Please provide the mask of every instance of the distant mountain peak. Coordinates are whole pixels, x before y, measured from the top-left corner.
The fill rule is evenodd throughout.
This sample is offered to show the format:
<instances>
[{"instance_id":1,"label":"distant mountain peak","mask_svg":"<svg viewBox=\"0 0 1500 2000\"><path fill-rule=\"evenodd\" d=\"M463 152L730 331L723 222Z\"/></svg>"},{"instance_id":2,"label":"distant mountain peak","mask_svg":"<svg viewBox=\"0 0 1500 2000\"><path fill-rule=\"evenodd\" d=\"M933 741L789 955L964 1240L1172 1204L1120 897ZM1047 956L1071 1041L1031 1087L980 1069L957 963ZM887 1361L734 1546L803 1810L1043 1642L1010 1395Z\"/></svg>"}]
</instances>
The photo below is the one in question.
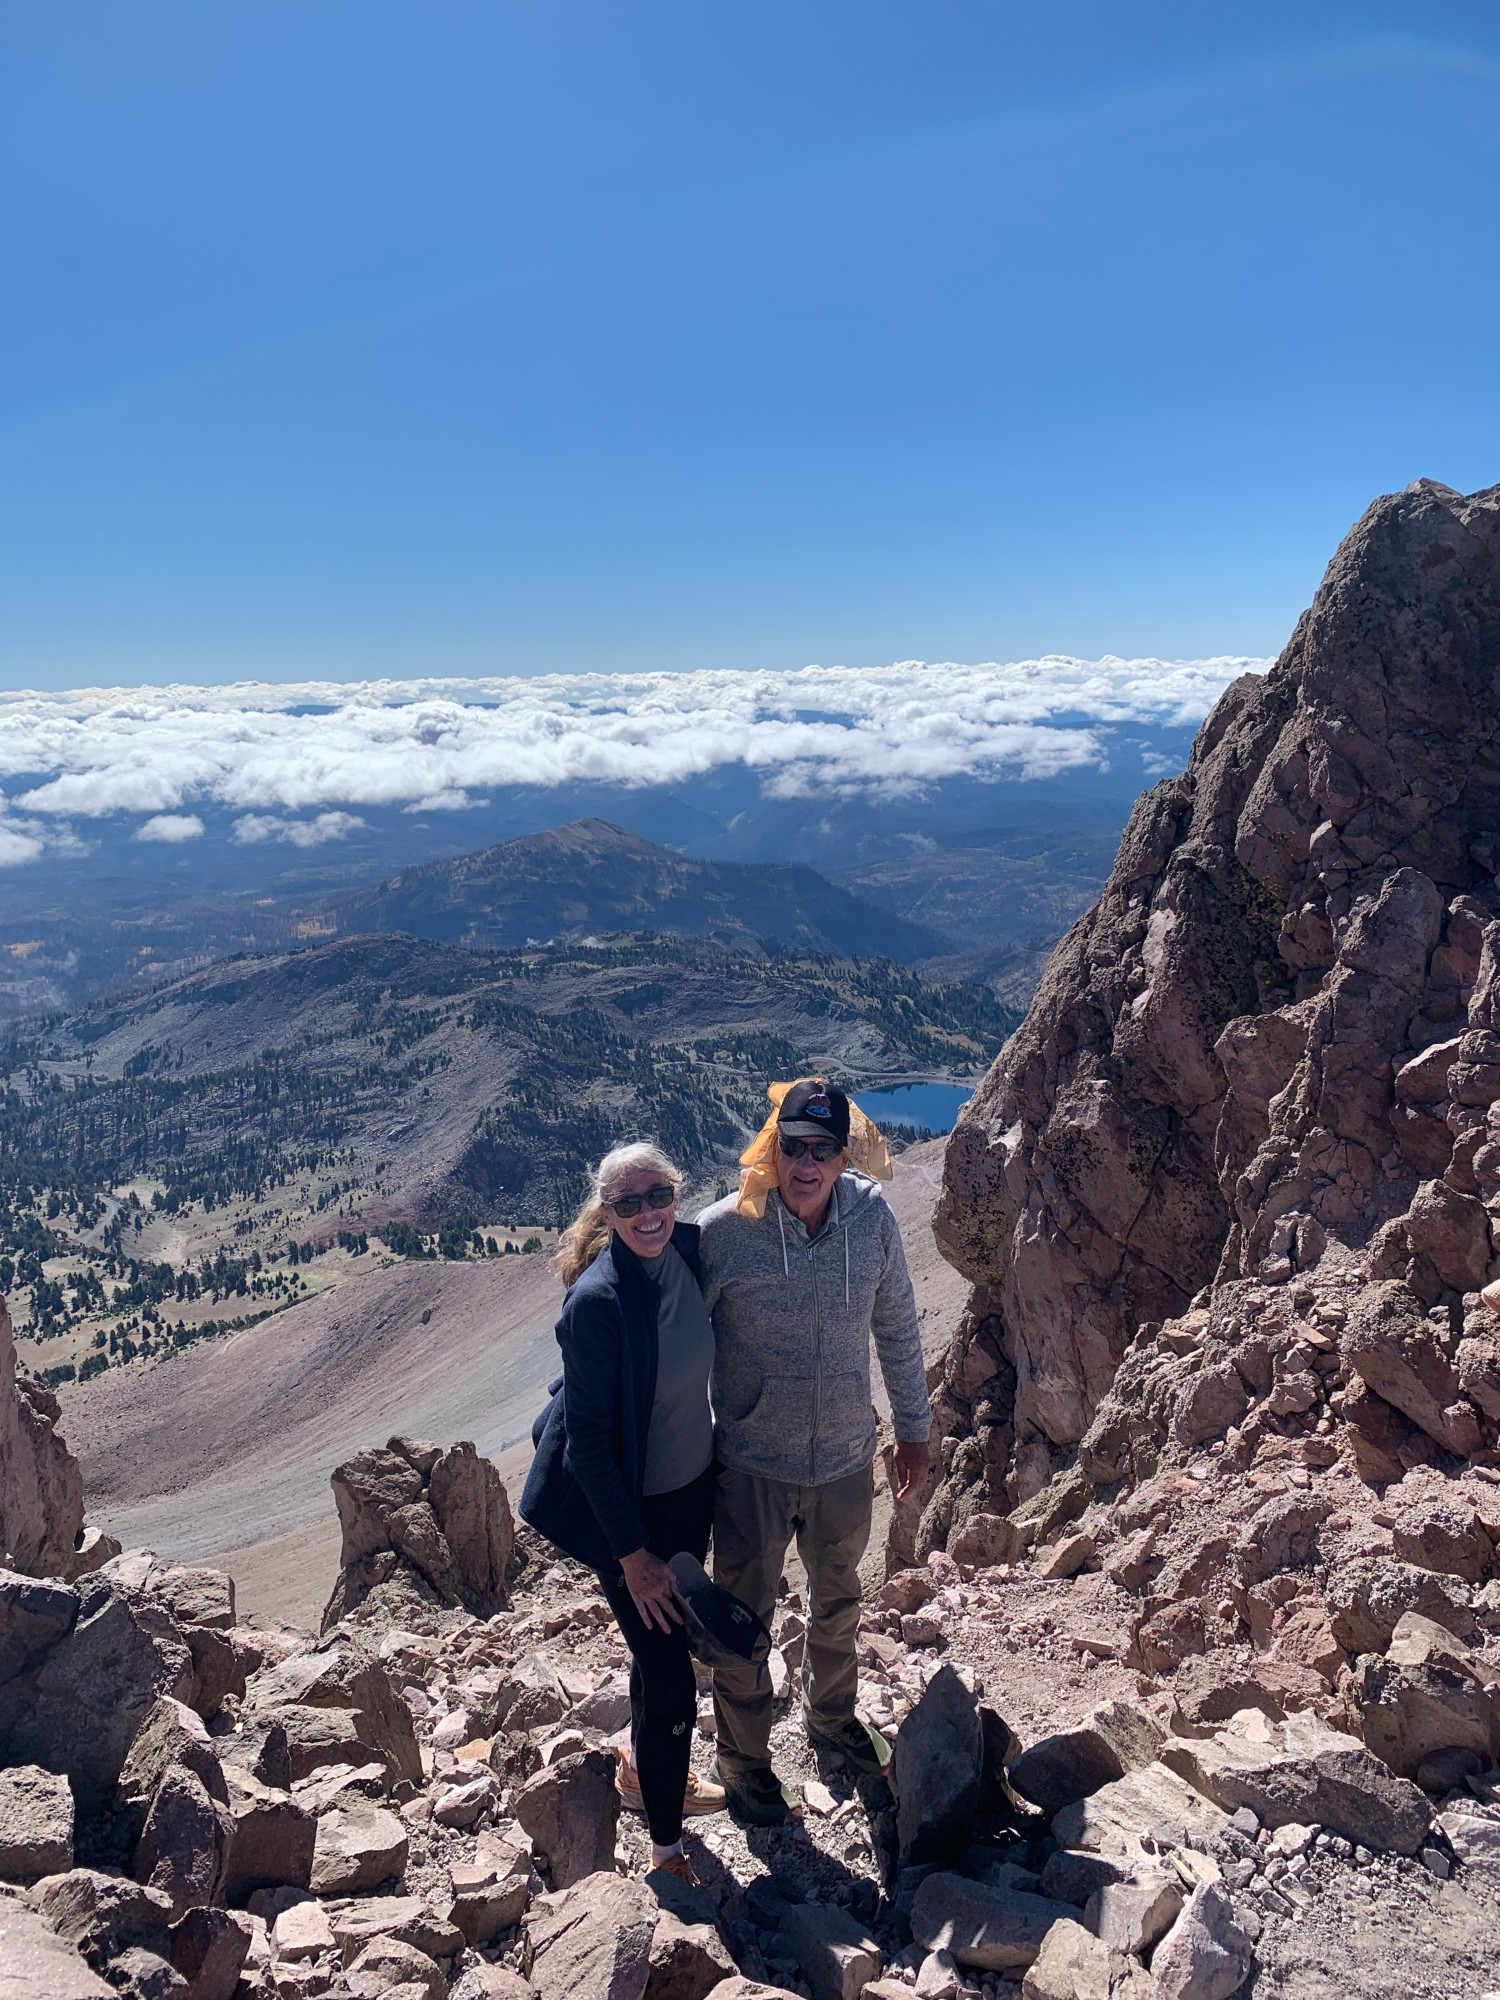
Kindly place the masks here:
<instances>
[{"instance_id":1,"label":"distant mountain peak","mask_svg":"<svg viewBox=\"0 0 1500 2000\"><path fill-rule=\"evenodd\" d=\"M673 851L601 818L588 817L450 859L428 861L368 890L352 892L332 904L339 931L396 932L474 948L515 949L535 940L635 931L708 937L754 950L773 940L792 948L848 957L886 957L906 964L951 950L949 939L872 906L800 863L748 864L699 860Z\"/></svg>"}]
</instances>

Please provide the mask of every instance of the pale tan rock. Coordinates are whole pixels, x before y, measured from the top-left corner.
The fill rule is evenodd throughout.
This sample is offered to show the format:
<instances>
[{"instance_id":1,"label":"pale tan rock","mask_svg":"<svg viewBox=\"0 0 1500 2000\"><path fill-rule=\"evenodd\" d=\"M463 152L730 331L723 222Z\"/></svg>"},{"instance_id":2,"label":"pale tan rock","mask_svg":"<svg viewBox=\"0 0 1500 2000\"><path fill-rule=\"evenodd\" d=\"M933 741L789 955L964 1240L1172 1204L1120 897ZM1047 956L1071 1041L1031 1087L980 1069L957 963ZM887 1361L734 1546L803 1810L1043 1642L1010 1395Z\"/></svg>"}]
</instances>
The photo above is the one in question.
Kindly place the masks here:
<instances>
[{"instance_id":1,"label":"pale tan rock","mask_svg":"<svg viewBox=\"0 0 1500 2000\"><path fill-rule=\"evenodd\" d=\"M314 1959L335 1947L334 1935L325 1908L315 1900L307 1900L293 1905L279 1914L271 1928L272 1951L278 1961L296 1962Z\"/></svg>"},{"instance_id":2,"label":"pale tan rock","mask_svg":"<svg viewBox=\"0 0 1500 2000\"><path fill-rule=\"evenodd\" d=\"M30 1883L44 1876L67 1872L73 1863L74 1803L67 1779L31 1764L0 1770L0 1881Z\"/></svg>"},{"instance_id":3,"label":"pale tan rock","mask_svg":"<svg viewBox=\"0 0 1500 2000\"><path fill-rule=\"evenodd\" d=\"M1082 1925L1069 1917L1059 1918L1047 1932L1035 1961L1027 1968L1021 1987L1022 2000L1109 2000L1112 1992L1110 1955L1106 1946Z\"/></svg>"},{"instance_id":4,"label":"pale tan rock","mask_svg":"<svg viewBox=\"0 0 1500 2000\"><path fill-rule=\"evenodd\" d=\"M1175 1876L1143 1869L1127 1881L1105 1885L1096 1892L1085 1910L1088 1927L1109 1951L1144 1958L1177 1919L1185 1900Z\"/></svg>"},{"instance_id":5,"label":"pale tan rock","mask_svg":"<svg viewBox=\"0 0 1500 2000\"><path fill-rule=\"evenodd\" d=\"M1394 1774L1357 1739L1329 1727L1313 1714L1299 1711L1276 1723L1256 1709L1238 1714L1225 1729L1206 1739L1170 1740L1162 1749L1162 1762L1229 1813L1247 1805L1265 1826L1292 1822L1317 1824L1358 1844L1409 1855L1419 1849L1430 1818L1428 1805L1414 1784Z\"/></svg>"},{"instance_id":6,"label":"pale tan rock","mask_svg":"<svg viewBox=\"0 0 1500 2000\"><path fill-rule=\"evenodd\" d=\"M1452 1575L1470 1583L1482 1580L1495 1550L1472 1505L1445 1500L1430 1500L1402 1510L1397 1516L1391 1536L1396 1557L1426 1570Z\"/></svg>"},{"instance_id":7,"label":"pale tan rock","mask_svg":"<svg viewBox=\"0 0 1500 2000\"><path fill-rule=\"evenodd\" d=\"M1254 1960L1250 1940L1235 1922L1229 1898L1215 1885L1197 1889L1152 1958L1152 1971L1159 2000L1229 2000L1243 1982Z\"/></svg>"},{"instance_id":8,"label":"pale tan rock","mask_svg":"<svg viewBox=\"0 0 1500 2000\"><path fill-rule=\"evenodd\" d=\"M344 1979L353 2000L417 2000L446 2000L449 1985L440 1967L430 1956L408 1943L391 1938L379 1938L367 1945L345 1970Z\"/></svg>"},{"instance_id":9,"label":"pale tan rock","mask_svg":"<svg viewBox=\"0 0 1500 2000\"><path fill-rule=\"evenodd\" d=\"M309 1884L315 1895L364 1895L405 1872L409 1841L401 1821L393 1814L374 1805L352 1799L343 1805L328 1810L318 1819Z\"/></svg>"},{"instance_id":10,"label":"pale tan rock","mask_svg":"<svg viewBox=\"0 0 1500 2000\"><path fill-rule=\"evenodd\" d=\"M1228 1815L1165 1763L1157 1762L1124 1777L1063 1808L1053 1816L1052 1831L1060 1846L1130 1861L1140 1860L1148 1851L1144 1843L1148 1836L1154 1848L1163 1844L1181 1845L1190 1836L1211 1837L1222 1830Z\"/></svg>"},{"instance_id":11,"label":"pale tan rock","mask_svg":"<svg viewBox=\"0 0 1500 2000\"><path fill-rule=\"evenodd\" d=\"M1014 1789L1049 1815L1154 1761L1166 1734L1150 1714L1121 1701L1096 1707L1079 1727L1042 1739L1011 1762L1007 1775Z\"/></svg>"},{"instance_id":12,"label":"pale tan rock","mask_svg":"<svg viewBox=\"0 0 1500 2000\"><path fill-rule=\"evenodd\" d=\"M393 1895L332 1900L324 1905L338 1950L348 1966L371 1941L385 1937L411 1945L435 1959L449 1959L463 1950L464 1938L454 1925L438 1915L418 1896Z\"/></svg>"},{"instance_id":13,"label":"pale tan rock","mask_svg":"<svg viewBox=\"0 0 1500 2000\"><path fill-rule=\"evenodd\" d=\"M1494 1671L1441 1626L1415 1612L1405 1612L1397 1622L1384 1656L1365 1655L1356 1668L1350 1697L1366 1744L1395 1771L1412 1778L1425 1759L1438 1750L1473 1749L1488 1766L1500 1750L1500 1691Z\"/></svg>"},{"instance_id":14,"label":"pale tan rock","mask_svg":"<svg viewBox=\"0 0 1500 2000\"><path fill-rule=\"evenodd\" d=\"M992 1888L953 1873L939 1872L927 1877L917 1888L911 1919L913 1938L930 1950L946 1949L960 1965L1000 1970L1027 1966L1035 1959L1053 1923L1077 1913L1045 1897L1018 1890Z\"/></svg>"},{"instance_id":15,"label":"pale tan rock","mask_svg":"<svg viewBox=\"0 0 1500 2000\"><path fill-rule=\"evenodd\" d=\"M1080 1533L1064 1538L1042 1553L1039 1573L1048 1580L1064 1580L1077 1574L1096 1554L1094 1537L1088 1533Z\"/></svg>"}]
</instances>

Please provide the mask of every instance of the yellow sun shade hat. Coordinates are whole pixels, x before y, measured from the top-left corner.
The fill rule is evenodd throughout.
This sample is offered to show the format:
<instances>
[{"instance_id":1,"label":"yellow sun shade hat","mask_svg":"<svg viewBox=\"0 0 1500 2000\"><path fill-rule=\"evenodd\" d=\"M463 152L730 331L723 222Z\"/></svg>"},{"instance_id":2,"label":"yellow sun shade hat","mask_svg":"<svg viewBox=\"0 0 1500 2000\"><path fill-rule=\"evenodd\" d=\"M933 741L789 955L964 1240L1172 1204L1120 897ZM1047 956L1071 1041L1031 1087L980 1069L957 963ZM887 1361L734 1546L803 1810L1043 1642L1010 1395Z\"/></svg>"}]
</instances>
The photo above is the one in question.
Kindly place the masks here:
<instances>
[{"instance_id":1,"label":"yellow sun shade hat","mask_svg":"<svg viewBox=\"0 0 1500 2000\"><path fill-rule=\"evenodd\" d=\"M769 1117L740 1157L741 1174L737 1211L749 1219L763 1218L769 1192L778 1185L777 1146L780 1108L789 1091L814 1079L795 1079L770 1085L766 1094L773 1108ZM887 1144L878 1128L850 1098L848 1148L851 1166L866 1176L879 1181L890 1181L894 1172Z\"/></svg>"}]
</instances>

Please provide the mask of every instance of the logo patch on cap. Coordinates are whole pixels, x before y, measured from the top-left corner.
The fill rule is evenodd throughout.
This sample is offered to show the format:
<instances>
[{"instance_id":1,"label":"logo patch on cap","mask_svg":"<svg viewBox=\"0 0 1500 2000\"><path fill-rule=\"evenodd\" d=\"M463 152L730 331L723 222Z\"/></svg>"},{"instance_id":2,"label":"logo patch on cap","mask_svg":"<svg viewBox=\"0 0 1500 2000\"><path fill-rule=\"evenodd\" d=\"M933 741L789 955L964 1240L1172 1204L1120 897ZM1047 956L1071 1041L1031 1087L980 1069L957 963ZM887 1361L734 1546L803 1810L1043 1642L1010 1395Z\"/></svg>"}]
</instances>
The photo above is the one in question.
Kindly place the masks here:
<instances>
[{"instance_id":1,"label":"logo patch on cap","mask_svg":"<svg viewBox=\"0 0 1500 2000\"><path fill-rule=\"evenodd\" d=\"M832 1107L827 1097L819 1093L809 1097L801 1110L801 1115L825 1119L832 1119Z\"/></svg>"}]
</instances>

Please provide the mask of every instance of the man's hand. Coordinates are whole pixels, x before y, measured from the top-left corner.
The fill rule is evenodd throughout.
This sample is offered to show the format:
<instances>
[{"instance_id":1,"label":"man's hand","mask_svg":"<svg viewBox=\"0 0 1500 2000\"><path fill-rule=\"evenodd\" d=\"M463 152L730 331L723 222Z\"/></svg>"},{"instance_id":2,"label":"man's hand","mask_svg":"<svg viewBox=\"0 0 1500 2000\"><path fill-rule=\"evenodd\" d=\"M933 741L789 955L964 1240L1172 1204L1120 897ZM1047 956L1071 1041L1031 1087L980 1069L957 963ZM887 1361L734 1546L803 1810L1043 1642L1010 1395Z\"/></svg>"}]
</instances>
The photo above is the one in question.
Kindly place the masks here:
<instances>
[{"instance_id":1,"label":"man's hand","mask_svg":"<svg viewBox=\"0 0 1500 2000\"><path fill-rule=\"evenodd\" d=\"M921 1489L930 1473L932 1460L929 1442L900 1442L896 1444L894 1457L896 1477L895 1498L899 1501L906 1499L908 1495Z\"/></svg>"},{"instance_id":2,"label":"man's hand","mask_svg":"<svg viewBox=\"0 0 1500 2000\"><path fill-rule=\"evenodd\" d=\"M656 1627L669 1633L673 1624L682 1625L682 1617L676 1602L676 1581L669 1567L643 1547L621 1559L621 1566L629 1592L637 1610L648 1629Z\"/></svg>"}]
</instances>

